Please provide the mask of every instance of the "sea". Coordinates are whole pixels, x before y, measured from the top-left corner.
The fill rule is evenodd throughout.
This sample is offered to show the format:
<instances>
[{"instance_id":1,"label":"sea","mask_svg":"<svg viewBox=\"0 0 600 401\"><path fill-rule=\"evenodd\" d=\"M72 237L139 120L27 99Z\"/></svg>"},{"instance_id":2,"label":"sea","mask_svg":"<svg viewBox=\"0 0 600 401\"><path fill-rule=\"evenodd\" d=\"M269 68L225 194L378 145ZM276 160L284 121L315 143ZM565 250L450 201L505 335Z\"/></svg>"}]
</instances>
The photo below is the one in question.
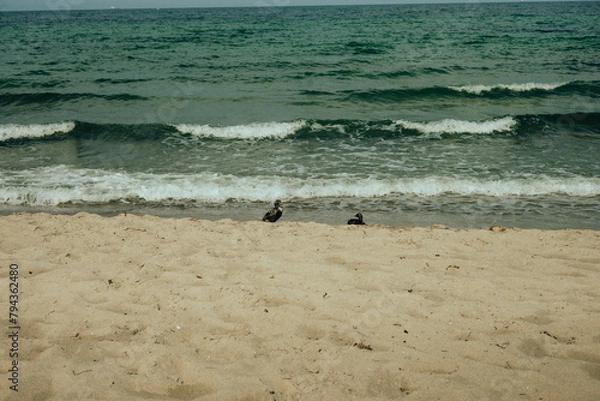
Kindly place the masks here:
<instances>
[{"instance_id":1,"label":"sea","mask_svg":"<svg viewBox=\"0 0 600 401\"><path fill-rule=\"evenodd\" d=\"M600 230L600 2L531 2L302 7L264 0L249 8L117 9L78 11L63 6L37 12L0 12L0 213L37 212L73 214L84 211L109 216L121 213L205 219L260 220L276 199L284 201L283 221L305 221L342 224L361 211L367 224L469 228L505 227Z\"/></svg>"}]
</instances>

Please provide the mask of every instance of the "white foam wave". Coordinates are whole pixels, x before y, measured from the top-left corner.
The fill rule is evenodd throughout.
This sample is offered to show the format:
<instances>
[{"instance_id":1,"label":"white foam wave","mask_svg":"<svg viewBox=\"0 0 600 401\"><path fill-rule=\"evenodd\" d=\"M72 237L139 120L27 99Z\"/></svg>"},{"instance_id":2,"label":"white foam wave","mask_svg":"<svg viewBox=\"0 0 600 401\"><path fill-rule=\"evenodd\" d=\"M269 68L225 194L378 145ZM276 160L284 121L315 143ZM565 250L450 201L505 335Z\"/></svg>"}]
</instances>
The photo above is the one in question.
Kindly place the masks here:
<instances>
[{"instance_id":1,"label":"white foam wave","mask_svg":"<svg viewBox=\"0 0 600 401\"><path fill-rule=\"evenodd\" d=\"M546 90L550 91L567 84L566 82L558 83L532 83L514 84L479 85L451 86L449 88L457 91L470 93L478 95L485 92L490 92L496 89L510 90L516 92L523 92L535 90Z\"/></svg>"},{"instance_id":2,"label":"white foam wave","mask_svg":"<svg viewBox=\"0 0 600 401\"><path fill-rule=\"evenodd\" d=\"M425 134L456 134L460 133L477 134L489 134L497 132L508 132L518 123L511 117L505 117L503 118L478 122L449 119L422 123L400 120L395 123L407 129L416 130Z\"/></svg>"},{"instance_id":3,"label":"white foam wave","mask_svg":"<svg viewBox=\"0 0 600 401\"><path fill-rule=\"evenodd\" d=\"M0 125L0 141L4 141L12 139L39 138L52 135L58 133L67 133L71 131L75 128L75 122L61 122L63 123L43 124L22 125L12 124Z\"/></svg>"},{"instance_id":4,"label":"white foam wave","mask_svg":"<svg viewBox=\"0 0 600 401\"><path fill-rule=\"evenodd\" d=\"M498 180L480 180L443 177L384 179L366 178L358 179L348 176L326 179L303 179L292 177L242 177L209 173L193 175L181 174L126 173L102 170L76 169L65 166L56 166L23 171L7 171L0 173L0 203L11 205L53 206L70 202L103 203L131 199L141 199L148 202L167 203L189 201L201 203L221 203L229 200L270 202L275 198L300 199L339 197L369 198L403 194L427 197L454 194L464 196L545 196L556 194L584 197L600 196L600 178L573 177L563 178L538 176L529 178Z\"/></svg>"},{"instance_id":5,"label":"white foam wave","mask_svg":"<svg viewBox=\"0 0 600 401\"><path fill-rule=\"evenodd\" d=\"M195 136L204 137L210 137L230 139L251 139L274 138L283 138L293 134L307 124L305 120L290 122L277 122L255 123L244 125L217 127L206 125L199 125L183 124L175 125L175 128L182 133L190 134Z\"/></svg>"},{"instance_id":6,"label":"white foam wave","mask_svg":"<svg viewBox=\"0 0 600 401\"><path fill-rule=\"evenodd\" d=\"M331 130L336 131L341 134L345 134L347 133L345 125L339 124L322 125L322 124L315 122L310 125L311 130L314 132L314 131L318 131Z\"/></svg>"}]
</instances>

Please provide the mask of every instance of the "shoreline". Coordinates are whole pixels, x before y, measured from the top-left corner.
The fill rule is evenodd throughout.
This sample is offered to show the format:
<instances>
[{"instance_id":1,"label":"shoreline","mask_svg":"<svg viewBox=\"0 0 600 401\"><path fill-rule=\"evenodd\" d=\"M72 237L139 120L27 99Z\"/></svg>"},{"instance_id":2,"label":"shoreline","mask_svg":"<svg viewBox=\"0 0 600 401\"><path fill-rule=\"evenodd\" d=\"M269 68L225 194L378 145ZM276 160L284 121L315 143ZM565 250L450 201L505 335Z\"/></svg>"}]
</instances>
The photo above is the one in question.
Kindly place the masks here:
<instances>
[{"instance_id":1,"label":"shoreline","mask_svg":"<svg viewBox=\"0 0 600 401\"><path fill-rule=\"evenodd\" d=\"M0 217L0 284L5 295L10 283L9 265L19 266L20 381L18 394L11 391L7 399L39 398L50 399L212 400L225 399L352 399L371 400L400 399L591 400L600 393L600 294L600 233L592 230L480 229L455 229L444 227L353 226L283 221L276 223L198 220L193 218L164 218L129 214L109 218L87 213L65 215L23 213ZM0 369L8 372L12 363L7 352L1 352Z\"/></svg>"},{"instance_id":2,"label":"shoreline","mask_svg":"<svg viewBox=\"0 0 600 401\"><path fill-rule=\"evenodd\" d=\"M493 216L451 215L442 216L438 213L420 213L416 211L366 212L358 208L348 208L344 210L306 210L285 205L283 218L277 223L313 223L337 226L343 225L358 212L363 212L367 225L403 228L410 227L419 227L424 228L441 225L457 230L470 229L487 229L497 226L522 230L583 230L600 231L600 221L588 220L584 226L580 219L574 226L569 218L556 216L548 221L527 216L504 216L500 218ZM221 205L201 207L132 207L126 204L89 207L83 209L79 207L0 207L0 218L18 214L43 214L73 216L84 213L110 218L125 214L139 216L150 216L167 219L195 219L216 222L223 220L231 220L241 223L261 221L263 214L273 206L265 202L251 202L226 206Z\"/></svg>"}]
</instances>

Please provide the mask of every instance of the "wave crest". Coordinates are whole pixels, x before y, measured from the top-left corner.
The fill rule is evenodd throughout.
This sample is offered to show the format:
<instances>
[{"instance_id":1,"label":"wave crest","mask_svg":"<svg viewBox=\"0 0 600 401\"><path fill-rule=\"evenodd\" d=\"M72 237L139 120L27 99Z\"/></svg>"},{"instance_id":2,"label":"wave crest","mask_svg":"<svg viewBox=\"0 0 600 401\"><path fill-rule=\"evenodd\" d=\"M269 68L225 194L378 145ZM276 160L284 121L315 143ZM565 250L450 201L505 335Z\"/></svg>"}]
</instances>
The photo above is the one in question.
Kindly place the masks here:
<instances>
[{"instance_id":1,"label":"wave crest","mask_svg":"<svg viewBox=\"0 0 600 401\"><path fill-rule=\"evenodd\" d=\"M461 133L474 134L489 134L497 132L510 132L518 122L511 117L505 117L499 119L489 120L478 122L449 119L422 123L403 120L397 120L395 123L406 129L415 130L425 134L457 134Z\"/></svg>"},{"instance_id":2,"label":"wave crest","mask_svg":"<svg viewBox=\"0 0 600 401\"><path fill-rule=\"evenodd\" d=\"M71 131L75 128L75 122L63 122L61 123L43 124L21 125L14 124L0 125L0 142L9 140L39 138L50 136L60 133L67 133Z\"/></svg>"},{"instance_id":3,"label":"wave crest","mask_svg":"<svg viewBox=\"0 0 600 401\"><path fill-rule=\"evenodd\" d=\"M479 95L486 92L491 92L495 90L505 90L515 92L525 92L537 90L541 90L550 91L565 85L567 84L566 82L558 83L532 83L514 84L479 85L451 86L449 88L456 91Z\"/></svg>"},{"instance_id":4,"label":"wave crest","mask_svg":"<svg viewBox=\"0 0 600 401\"><path fill-rule=\"evenodd\" d=\"M182 133L200 137L209 137L227 139L252 139L275 138L284 138L294 134L306 125L306 121L302 120L291 122L277 122L255 123L244 125L216 127L215 126L205 125L180 124L174 126L178 131Z\"/></svg>"}]
</instances>

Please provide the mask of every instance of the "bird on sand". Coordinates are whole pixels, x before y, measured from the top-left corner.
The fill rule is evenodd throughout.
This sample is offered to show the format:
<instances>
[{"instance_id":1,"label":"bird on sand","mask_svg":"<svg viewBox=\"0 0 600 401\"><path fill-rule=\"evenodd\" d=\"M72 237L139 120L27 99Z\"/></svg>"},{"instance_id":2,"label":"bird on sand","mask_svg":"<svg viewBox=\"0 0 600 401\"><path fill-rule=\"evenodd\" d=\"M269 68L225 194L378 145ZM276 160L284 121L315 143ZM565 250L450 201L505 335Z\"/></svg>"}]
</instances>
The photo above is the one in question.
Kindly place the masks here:
<instances>
[{"instance_id":1,"label":"bird on sand","mask_svg":"<svg viewBox=\"0 0 600 401\"><path fill-rule=\"evenodd\" d=\"M277 199L274 203L274 208L273 208L266 213L262 219L262 221L275 222L282 216L283 210L283 205L281 201L282 200Z\"/></svg>"},{"instance_id":2,"label":"bird on sand","mask_svg":"<svg viewBox=\"0 0 600 401\"><path fill-rule=\"evenodd\" d=\"M363 220L363 215L360 213L358 213L354 216L356 217L351 219L346 222L350 225L364 225L365 223Z\"/></svg>"}]
</instances>

